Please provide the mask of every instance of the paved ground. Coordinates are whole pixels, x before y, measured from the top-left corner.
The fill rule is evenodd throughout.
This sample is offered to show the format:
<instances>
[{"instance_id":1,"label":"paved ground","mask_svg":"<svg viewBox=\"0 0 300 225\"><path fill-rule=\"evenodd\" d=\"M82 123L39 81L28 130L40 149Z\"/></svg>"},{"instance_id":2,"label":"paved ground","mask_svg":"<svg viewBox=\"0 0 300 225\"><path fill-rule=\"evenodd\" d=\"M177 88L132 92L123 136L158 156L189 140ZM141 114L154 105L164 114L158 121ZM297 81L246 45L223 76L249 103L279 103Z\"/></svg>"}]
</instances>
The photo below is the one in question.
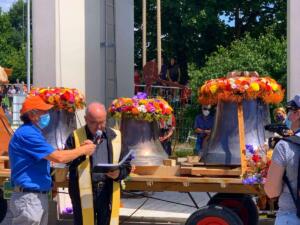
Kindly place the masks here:
<instances>
[{"instance_id":1,"label":"paved ground","mask_svg":"<svg viewBox=\"0 0 300 225\"><path fill-rule=\"evenodd\" d=\"M171 192L157 192L153 193L149 193L149 197L152 197L179 203L180 205L148 198L134 197L136 198L131 197L128 195L123 196L122 201L123 206L120 213L121 215L120 221L120 225L184 225L185 220L189 217L189 215L195 211L196 209L193 203L189 197L187 193ZM50 205L51 219L53 219L49 221L49 225L69 225L73 224L70 216L60 220L56 221L55 218L55 213L56 209L55 205ZM199 207L206 205L209 198L206 193L191 193ZM273 220L271 219L260 219L259 225L273 225ZM2 225L7 225L11 224L11 216L9 212L5 221L0 224Z\"/></svg>"}]
</instances>

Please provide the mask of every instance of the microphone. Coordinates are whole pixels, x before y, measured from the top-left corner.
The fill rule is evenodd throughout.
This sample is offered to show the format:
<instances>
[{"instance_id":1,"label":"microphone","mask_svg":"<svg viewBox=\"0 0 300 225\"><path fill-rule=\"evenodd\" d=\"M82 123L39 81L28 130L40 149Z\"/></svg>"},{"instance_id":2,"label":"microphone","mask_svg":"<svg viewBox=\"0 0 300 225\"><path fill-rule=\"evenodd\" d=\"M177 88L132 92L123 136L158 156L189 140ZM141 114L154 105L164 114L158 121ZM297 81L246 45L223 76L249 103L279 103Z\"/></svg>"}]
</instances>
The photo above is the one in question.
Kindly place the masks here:
<instances>
[{"instance_id":1,"label":"microphone","mask_svg":"<svg viewBox=\"0 0 300 225\"><path fill-rule=\"evenodd\" d=\"M97 130L94 138L93 141L94 144L100 144L102 142L102 138L103 132L102 130Z\"/></svg>"}]
</instances>

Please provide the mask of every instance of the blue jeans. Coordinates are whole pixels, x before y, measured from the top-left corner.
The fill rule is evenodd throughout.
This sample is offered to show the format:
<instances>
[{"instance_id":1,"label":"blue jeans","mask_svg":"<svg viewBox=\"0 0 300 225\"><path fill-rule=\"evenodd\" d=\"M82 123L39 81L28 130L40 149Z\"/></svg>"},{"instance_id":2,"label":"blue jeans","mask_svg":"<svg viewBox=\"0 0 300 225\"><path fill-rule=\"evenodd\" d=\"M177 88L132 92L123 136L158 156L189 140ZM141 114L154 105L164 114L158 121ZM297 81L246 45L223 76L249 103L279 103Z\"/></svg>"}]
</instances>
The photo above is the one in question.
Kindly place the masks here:
<instances>
[{"instance_id":1,"label":"blue jeans","mask_svg":"<svg viewBox=\"0 0 300 225\"><path fill-rule=\"evenodd\" d=\"M296 213L280 213L276 215L275 225L300 225L300 220L297 216Z\"/></svg>"},{"instance_id":2,"label":"blue jeans","mask_svg":"<svg viewBox=\"0 0 300 225\"><path fill-rule=\"evenodd\" d=\"M201 138L197 138L196 143L195 149L196 153L196 155L200 155L199 154L202 148L203 139Z\"/></svg>"}]
</instances>

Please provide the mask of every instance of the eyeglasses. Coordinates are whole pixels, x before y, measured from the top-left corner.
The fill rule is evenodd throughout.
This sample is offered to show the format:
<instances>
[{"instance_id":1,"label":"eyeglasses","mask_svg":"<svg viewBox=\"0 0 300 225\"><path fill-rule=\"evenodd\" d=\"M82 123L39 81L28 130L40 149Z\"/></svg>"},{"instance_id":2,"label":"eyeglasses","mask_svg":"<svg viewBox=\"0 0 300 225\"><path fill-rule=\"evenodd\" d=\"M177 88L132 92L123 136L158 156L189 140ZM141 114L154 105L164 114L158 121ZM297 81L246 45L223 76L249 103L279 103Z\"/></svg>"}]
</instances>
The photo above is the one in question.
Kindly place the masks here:
<instances>
[{"instance_id":1,"label":"eyeglasses","mask_svg":"<svg viewBox=\"0 0 300 225\"><path fill-rule=\"evenodd\" d=\"M287 113L293 113L299 110L300 109L296 108L290 107L292 108L287 108Z\"/></svg>"}]
</instances>

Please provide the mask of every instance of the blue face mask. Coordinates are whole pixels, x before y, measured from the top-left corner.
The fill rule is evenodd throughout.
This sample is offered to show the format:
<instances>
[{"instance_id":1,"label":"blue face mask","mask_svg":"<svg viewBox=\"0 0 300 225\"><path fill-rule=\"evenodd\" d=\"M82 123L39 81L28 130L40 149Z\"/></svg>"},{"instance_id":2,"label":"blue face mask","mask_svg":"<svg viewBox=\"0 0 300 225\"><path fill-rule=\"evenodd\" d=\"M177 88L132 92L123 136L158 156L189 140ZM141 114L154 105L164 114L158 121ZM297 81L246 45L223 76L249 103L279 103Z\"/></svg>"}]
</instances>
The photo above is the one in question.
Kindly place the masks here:
<instances>
[{"instance_id":1,"label":"blue face mask","mask_svg":"<svg viewBox=\"0 0 300 225\"><path fill-rule=\"evenodd\" d=\"M42 129L43 129L49 125L50 119L50 114L48 113L41 115L38 122L38 126Z\"/></svg>"},{"instance_id":2,"label":"blue face mask","mask_svg":"<svg viewBox=\"0 0 300 225\"><path fill-rule=\"evenodd\" d=\"M290 118L286 118L285 123L286 126L290 129L291 129L292 122L288 119Z\"/></svg>"}]
</instances>

